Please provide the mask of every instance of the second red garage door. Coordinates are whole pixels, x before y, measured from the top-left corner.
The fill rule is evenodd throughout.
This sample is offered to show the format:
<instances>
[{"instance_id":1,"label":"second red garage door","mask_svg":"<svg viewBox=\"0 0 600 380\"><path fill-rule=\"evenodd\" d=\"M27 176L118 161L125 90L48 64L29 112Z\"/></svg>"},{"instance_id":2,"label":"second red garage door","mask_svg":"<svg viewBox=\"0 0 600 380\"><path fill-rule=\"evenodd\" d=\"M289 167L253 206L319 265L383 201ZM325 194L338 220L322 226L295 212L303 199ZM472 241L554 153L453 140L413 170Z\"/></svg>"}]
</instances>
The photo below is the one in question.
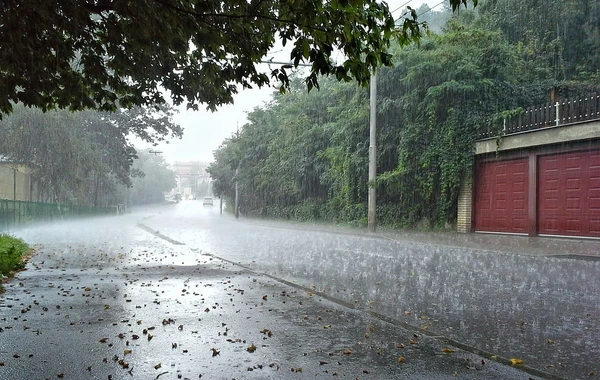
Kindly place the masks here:
<instances>
[{"instance_id":1,"label":"second red garage door","mask_svg":"<svg viewBox=\"0 0 600 380\"><path fill-rule=\"evenodd\" d=\"M589 151L556 155L545 156L539 157L538 208L538 234L600 237L600 151Z\"/></svg>"},{"instance_id":2,"label":"second red garage door","mask_svg":"<svg viewBox=\"0 0 600 380\"><path fill-rule=\"evenodd\" d=\"M475 182L475 230L484 232L527 233L528 183L528 159L516 159L515 160L484 162L479 164L477 168Z\"/></svg>"}]
</instances>

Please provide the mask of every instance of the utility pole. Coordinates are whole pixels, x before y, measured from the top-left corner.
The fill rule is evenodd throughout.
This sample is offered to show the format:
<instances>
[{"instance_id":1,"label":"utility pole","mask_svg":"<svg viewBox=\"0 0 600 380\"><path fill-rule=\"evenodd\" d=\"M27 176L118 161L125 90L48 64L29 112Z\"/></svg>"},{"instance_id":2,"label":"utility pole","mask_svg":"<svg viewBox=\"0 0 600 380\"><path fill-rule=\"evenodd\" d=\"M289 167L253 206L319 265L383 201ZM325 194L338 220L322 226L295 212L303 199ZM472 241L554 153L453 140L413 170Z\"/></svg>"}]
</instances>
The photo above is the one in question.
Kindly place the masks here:
<instances>
[{"instance_id":1,"label":"utility pole","mask_svg":"<svg viewBox=\"0 0 600 380\"><path fill-rule=\"evenodd\" d=\"M239 217L239 198L238 181L237 176L238 178L239 170L239 165L237 169L236 167L235 176L236 176L235 185L235 205L234 203L235 211L235 218L238 219Z\"/></svg>"},{"instance_id":2,"label":"utility pole","mask_svg":"<svg viewBox=\"0 0 600 380\"><path fill-rule=\"evenodd\" d=\"M368 228L369 232L374 233L376 230L376 188L374 183L376 178L377 163L376 156L376 115L377 93L377 83L376 72L374 71L370 79L370 133L369 156L369 174L368 203Z\"/></svg>"},{"instance_id":3,"label":"utility pole","mask_svg":"<svg viewBox=\"0 0 600 380\"><path fill-rule=\"evenodd\" d=\"M235 201L234 205L235 209L235 218L239 220L239 196L238 179L240 163L239 161L235 172ZM239 138L239 123L237 123L236 139L237 138Z\"/></svg>"}]
</instances>

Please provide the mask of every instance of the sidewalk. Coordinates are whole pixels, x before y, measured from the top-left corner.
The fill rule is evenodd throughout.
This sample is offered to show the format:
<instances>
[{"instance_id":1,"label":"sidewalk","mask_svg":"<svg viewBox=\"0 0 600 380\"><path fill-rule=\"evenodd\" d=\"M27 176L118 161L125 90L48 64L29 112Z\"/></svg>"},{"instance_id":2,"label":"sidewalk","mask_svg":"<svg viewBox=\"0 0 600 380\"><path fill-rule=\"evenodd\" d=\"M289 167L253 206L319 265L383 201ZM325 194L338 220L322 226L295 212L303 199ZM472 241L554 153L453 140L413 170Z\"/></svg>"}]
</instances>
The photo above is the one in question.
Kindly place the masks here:
<instances>
[{"instance_id":1,"label":"sidewalk","mask_svg":"<svg viewBox=\"0 0 600 380\"><path fill-rule=\"evenodd\" d=\"M381 231L377 235L399 240L407 240L485 250L517 254L551 256L578 256L596 259L600 259L600 240L557 237L534 237L485 233L472 233L464 234L448 232L407 232Z\"/></svg>"},{"instance_id":2,"label":"sidewalk","mask_svg":"<svg viewBox=\"0 0 600 380\"><path fill-rule=\"evenodd\" d=\"M470 233L442 232L404 231L385 228L380 228L374 233L369 233L366 227L350 227L331 224L305 223L292 221L243 218L243 222L279 228L301 229L322 232L356 235L362 235L404 241L409 241L448 246L499 252L514 254L579 258L583 259L600 260L600 239L594 239L563 237L533 237L516 235L485 233Z\"/></svg>"}]
</instances>

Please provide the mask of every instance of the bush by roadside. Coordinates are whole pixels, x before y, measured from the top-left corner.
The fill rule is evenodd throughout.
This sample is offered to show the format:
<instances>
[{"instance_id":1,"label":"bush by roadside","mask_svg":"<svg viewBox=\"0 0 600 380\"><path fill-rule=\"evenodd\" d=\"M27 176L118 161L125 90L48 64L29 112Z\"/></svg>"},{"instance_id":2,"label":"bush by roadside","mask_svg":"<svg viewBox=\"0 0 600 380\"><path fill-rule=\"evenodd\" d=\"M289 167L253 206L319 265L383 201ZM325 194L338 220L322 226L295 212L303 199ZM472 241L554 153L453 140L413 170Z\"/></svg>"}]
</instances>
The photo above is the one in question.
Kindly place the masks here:
<instances>
[{"instance_id":1,"label":"bush by roadside","mask_svg":"<svg viewBox=\"0 0 600 380\"><path fill-rule=\"evenodd\" d=\"M0 234L0 278L1 280L12 275L17 271L23 269L25 266L25 256L30 250L29 246L22 240L5 234ZM0 294L3 291L2 282L0 282Z\"/></svg>"}]
</instances>

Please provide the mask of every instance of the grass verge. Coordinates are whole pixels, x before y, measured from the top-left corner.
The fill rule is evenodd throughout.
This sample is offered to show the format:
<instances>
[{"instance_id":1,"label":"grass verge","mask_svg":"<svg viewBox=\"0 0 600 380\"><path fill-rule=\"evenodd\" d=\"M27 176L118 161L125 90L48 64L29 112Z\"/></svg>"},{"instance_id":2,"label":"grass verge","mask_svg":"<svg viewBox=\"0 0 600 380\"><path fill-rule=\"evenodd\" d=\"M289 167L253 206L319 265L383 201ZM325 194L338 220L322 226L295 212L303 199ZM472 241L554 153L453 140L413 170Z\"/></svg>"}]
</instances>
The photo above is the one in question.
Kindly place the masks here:
<instances>
[{"instance_id":1,"label":"grass verge","mask_svg":"<svg viewBox=\"0 0 600 380\"><path fill-rule=\"evenodd\" d=\"M12 276L16 272L23 269L26 263L25 261L26 255L30 252L30 248L23 240L4 234L0 234L0 293L4 292L3 291L2 283L4 279Z\"/></svg>"}]
</instances>

